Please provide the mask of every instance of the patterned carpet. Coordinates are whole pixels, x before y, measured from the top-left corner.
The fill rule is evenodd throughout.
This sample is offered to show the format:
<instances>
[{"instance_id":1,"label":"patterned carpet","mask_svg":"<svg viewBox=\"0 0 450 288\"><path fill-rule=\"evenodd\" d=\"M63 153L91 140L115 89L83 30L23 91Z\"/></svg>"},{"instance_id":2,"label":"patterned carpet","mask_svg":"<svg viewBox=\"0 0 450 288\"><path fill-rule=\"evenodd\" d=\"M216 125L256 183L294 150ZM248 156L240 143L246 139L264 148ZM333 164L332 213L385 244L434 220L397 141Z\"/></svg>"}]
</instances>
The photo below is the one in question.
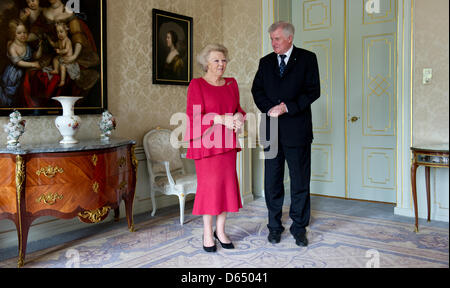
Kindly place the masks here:
<instances>
[{"instance_id":1,"label":"patterned carpet","mask_svg":"<svg viewBox=\"0 0 450 288\"><path fill-rule=\"evenodd\" d=\"M309 247L299 248L288 231L291 221L288 216L288 207L284 207L283 219L286 229L279 244L271 244L267 242L266 211L264 200L259 199L248 204L238 213L229 214L227 225L227 232L237 248L233 250L225 250L218 246L218 252L214 254L204 252L202 248L202 218L190 215L190 210L186 211L187 221L184 226L180 226L178 215L176 211L135 224L137 232L131 233L122 226L107 232L28 254L26 258L26 268L39 267L177 267L191 268L212 267L220 268L263 267L278 267L282 268L295 267L357 267L378 266L382 268L407 267L449 267L449 229L430 227L421 227L420 233L413 233L413 223L403 223L374 219L349 216L333 213L313 210L311 223L308 229ZM0 262L0 268L16 267L17 257Z\"/></svg>"}]
</instances>

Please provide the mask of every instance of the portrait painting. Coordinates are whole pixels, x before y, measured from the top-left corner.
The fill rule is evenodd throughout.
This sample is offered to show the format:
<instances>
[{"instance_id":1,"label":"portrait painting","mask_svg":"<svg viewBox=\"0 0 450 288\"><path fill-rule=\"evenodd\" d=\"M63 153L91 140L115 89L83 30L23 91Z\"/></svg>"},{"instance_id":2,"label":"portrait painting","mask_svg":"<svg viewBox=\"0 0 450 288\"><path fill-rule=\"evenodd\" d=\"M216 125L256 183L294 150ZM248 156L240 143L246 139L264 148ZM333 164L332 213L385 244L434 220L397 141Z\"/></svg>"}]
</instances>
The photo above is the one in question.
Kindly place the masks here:
<instances>
[{"instance_id":1,"label":"portrait painting","mask_svg":"<svg viewBox=\"0 0 450 288\"><path fill-rule=\"evenodd\" d=\"M192 44L193 19L190 17L155 9L152 12L153 30L152 28L153 38L153 84L185 85L189 85L192 78L192 52L193 42Z\"/></svg>"},{"instance_id":2,"label":"portrait painting","mask_svg":"<svg viewBox=\"0 0 450 288\"><path fill-rule=\"evenodd\" d=\"M59 96L79 96L83 97L75 104L75 114L98 114L107 109L106 58L106 0L0 0L0 116L7 116L14 110L18 110L23 115L43 115L62 114L61 104L51 98Z\"/></svg>"}]
</instances>

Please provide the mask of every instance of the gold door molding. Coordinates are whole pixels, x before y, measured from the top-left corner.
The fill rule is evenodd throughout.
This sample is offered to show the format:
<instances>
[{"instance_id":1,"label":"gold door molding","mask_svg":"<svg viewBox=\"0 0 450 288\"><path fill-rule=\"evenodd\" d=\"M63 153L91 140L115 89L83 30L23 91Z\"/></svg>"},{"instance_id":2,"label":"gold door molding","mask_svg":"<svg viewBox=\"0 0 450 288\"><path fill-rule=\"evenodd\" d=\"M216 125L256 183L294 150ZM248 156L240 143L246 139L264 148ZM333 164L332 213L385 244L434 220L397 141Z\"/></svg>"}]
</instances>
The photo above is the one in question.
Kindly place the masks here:
<instances>
[{"instance_id":1,"label":"gold door molding","mask_svg":"<svg viewBox=\"0 0 450 288\"><path fill-rule=\"evenodd\" d=\"M319 68L321 88L321 97L312 105L326 108L322 113L315 113L312 115L313 119L313 129L314 133L332 133L332 116L333 104L332 98L333 84L332 77L333 73L332 42L332 38L310 41L305 41L304 44L305 49L309 50L315 53L317 57Z\"/></svg>"},{"instance_id":2,"label":"gold door molding","mask_svg":"<svg viewBox=\"0 0 450 288\"><path fill-rule=\"evenodd\" d=\"M332 26L331 13L331 0L312 0L308 1L303 1L303 31L319 30L326 29L330 28Z\"/></svg>"},{"instance_id":3,"label":"gold door molding","mask_svg":"<svg viewBox=\"0 0 450 288\"><path fill-rule=\"evenodd\" d=\"M393 0L380 0L380 13L372 13L370 14L365 10L366 4L369 0L360 0L363 1L363 24L375 24L391 22L395 21L396 15L397 5L397 1Z\"/></svg>"},{"instance_id":4,"label":"gold door molding","mask_svg":"<svg viewBox=\"0 0 450 288\"><path fill-rule=\"evenodd\" d=\"M395 89L396 85L396 78L393 72L395 68L394 64L396 63L395 54L396 44L395 37L395 33L364 36L362 41L363 51L363 77L362 81L363 93L363 105L362 109L363 113L362 121L363 121L363 136L396 136L395 123L395 114L394 107L396 107ZM385 66L386 70L380 69L375 64L380 61L378 59L388 58ZM385 114L376 114L372 112L380 105L384 107L388 107L388 109L383 109Z\"/></svg>"}]
</instances>

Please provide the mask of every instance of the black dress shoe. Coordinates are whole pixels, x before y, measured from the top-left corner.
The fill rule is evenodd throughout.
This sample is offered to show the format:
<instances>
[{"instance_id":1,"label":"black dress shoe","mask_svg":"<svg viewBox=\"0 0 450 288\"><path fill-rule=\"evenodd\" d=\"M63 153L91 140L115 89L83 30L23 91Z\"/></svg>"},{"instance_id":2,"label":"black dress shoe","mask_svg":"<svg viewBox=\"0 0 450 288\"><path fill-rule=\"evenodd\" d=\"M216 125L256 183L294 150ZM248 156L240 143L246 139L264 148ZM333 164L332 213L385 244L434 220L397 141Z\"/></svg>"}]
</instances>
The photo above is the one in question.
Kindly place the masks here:
<instances>
[{"instance_id":1,"label":"black dress shoe","mask_svg":"<svg viewBox=\"0 0 450 288\"><path fill-rule=\"evenodd\" d=\"M274 231L269 233L268 238L267 238L270 243L275 244L279 243L281 239L281 233L279 232Z\"/></svg>"},{"instance_id":2,"label":"black dress shoe","mask_svg":"<svg viewBox=\"0 0 450 288\"><path fill-rule=\"evenodd\" d=\"M215 243L213 246L209 246L209 247L203 245L203 247L204 251L209 252L216 252L217 249Z\"/></svg>"},{"instance_id":3,"label":"black dress shoe","mask_svg":"<svg viewBox=\"0 0 450 288\"><path fill-rule=\"evenodd\" d=\"M293 235L296 241L296 245L300 246L301 247L306 247L308 244L308 240L306 236L306 232L302 232L304 233L300 233Z\"/></svg>"},{"instance_id":4,"label":"black dress shoe","mask_svg":"<svg viewBox=\"0 0 450 288\"><path fill-rule=\"evenodd\" d=\"M227 249L233 249L235 248L232 242L228 243L225 243L221 242L216 233L216 231L214 231L214 237L218 240L222 247L222 248Z\"/></svg>"}]
</instances>

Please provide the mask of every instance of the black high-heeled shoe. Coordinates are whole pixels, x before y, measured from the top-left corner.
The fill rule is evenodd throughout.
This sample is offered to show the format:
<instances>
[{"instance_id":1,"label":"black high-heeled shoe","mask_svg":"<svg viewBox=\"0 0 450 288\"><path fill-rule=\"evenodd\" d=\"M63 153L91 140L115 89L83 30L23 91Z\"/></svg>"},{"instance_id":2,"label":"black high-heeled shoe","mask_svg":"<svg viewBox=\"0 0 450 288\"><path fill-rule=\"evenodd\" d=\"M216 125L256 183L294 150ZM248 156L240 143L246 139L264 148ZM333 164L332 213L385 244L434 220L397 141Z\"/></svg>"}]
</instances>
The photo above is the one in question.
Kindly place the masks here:
<instances>
[{"instance_id":1,"label":"black high-heeled shoe","mask_svg":"<svg viewBox=\"0 0 450 288\"><path fill-rule=\"evenodd\" d=\"M222 248L227 249L233 249L235 248L232 242L228 243L225 243L221 242L216 233L216 231L214 231L214 237L218 240L222 247Z\"/></svg>"},{"instance_id":2,"label":"black high-heeled shoe","mask_svg":"<svg viewBox=\"0 0 450 288\"><path fill-rule=\"evenodd\" d=\"M213 246L209 246L209 247L203 245L204 252L205 251L209 253L212 252L216 252L217 248L215 244Z\"/></svg>"}]
</instances>

